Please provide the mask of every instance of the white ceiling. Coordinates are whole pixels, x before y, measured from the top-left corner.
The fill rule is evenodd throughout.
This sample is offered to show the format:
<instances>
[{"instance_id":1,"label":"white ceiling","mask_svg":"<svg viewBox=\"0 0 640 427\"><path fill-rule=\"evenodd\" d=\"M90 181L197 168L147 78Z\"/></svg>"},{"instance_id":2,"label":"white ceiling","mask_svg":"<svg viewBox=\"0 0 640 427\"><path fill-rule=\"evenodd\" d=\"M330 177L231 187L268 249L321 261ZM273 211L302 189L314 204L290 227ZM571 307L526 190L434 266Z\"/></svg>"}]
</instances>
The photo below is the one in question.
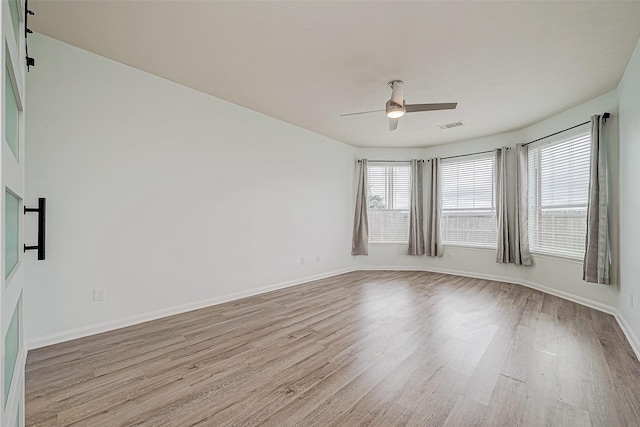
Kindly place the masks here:
<instances>
[{"instance_id":1,"label":"white ceiling","mask_svg":"<svg viewBox=\"0 0 640 427\"><path fill-rule=\"evenodd\" d=\"M521 128L616 88L640 35L640 2L599 2L531 2L317 2L117 1L93 0L71 1L32 0L29 5L37 14L28 21L33 30L134 67L349 144L362 147L418 147L473 138ZM459 102L457 110L406 114L400 121L398 130L390 133L384 112L340 118L340 114L383 108L391 93L386 83L394 79L404 80L406 103ZM442 131L436 125L461 120L466 125Z\"/></svg>"}]
</instances>

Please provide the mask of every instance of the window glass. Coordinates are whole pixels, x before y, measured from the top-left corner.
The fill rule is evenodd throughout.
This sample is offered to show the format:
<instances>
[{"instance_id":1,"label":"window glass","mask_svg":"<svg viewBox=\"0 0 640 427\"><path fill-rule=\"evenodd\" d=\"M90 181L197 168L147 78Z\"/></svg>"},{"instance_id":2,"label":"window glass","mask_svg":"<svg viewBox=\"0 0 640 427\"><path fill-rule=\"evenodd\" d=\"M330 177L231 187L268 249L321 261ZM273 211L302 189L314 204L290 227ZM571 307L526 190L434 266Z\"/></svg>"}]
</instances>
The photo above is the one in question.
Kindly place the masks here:
<instances>
[{"instance_id":1,"label":"window glass","mask_svg":"<svg viewBox=\"0 0 640 427\"><path fill-rule=\"evenodd\" d=\"M410 195L410 163L379 163L369 162L368 169L368 194L367 201L369 229L369 241L373 243L408 243Z\"/></svg>"},{"instance_id":2,"label":"window glass","mask_svg":"<svg viewBox=\"0 0 640 427\"><path fill-rule=\"evenodd\" d=\"M530 145L528 155L528 218L530 251L579 259L584 256L585 245L590 161L590 133L583 128L580 132L564 136L560 139Z\"/></svg>"},{"instance_id":3,"label":"window glass","mask_svg":"<svg viewBox=\"0 0 640 427\"><path fill-rule=\"evenodd\" d=\"M19 199L9 191L5 189L5 280L18 262L19 256Z\"/></svg>"},{"instance_id":4,"label":"window glass","mask_svg":"<svg viewBox=\"0 0 640 427\"><path fill-rule=\"evenodd\" d=\"M460 158L442 160L442 230L444 243L474 246L495 247L497 238L495 202L495 158L493 153L476 156L467 156Z\"/></svg>"},{"instance_id":5,"label":"window glass","mask_svg":"<svg viewBox=\"0 0 640 427\"><path fill-rule=\"evenodd\" d=\"M19 154L18 146L19 134L19 112L18 105L12 83L11 76L7 68L5 78L5 139L11 150L16 160L18 160Z\"/></svg>"},{"instance_id":6,"label":"window glass","mask_svg":"<svg viewBox=\"0 0 640 427\"><path fill-rule=\"evenodd\" d=\"M18 0L8 0L12 24L16 41L18 40L19 28L19 11L18 13L19 4Z\"/></svg>"}]
</instances>

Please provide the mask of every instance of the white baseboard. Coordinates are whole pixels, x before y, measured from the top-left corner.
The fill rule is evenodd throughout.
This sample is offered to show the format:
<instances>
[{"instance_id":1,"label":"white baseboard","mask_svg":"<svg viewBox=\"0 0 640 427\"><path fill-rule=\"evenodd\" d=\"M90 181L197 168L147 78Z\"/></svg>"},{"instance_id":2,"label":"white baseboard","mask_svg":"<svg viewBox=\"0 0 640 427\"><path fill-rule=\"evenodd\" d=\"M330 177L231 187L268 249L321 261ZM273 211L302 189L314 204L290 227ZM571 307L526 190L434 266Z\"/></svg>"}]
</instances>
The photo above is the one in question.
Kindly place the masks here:
<instances>
[{"instance_id":1,"label":"white baseboard","mask_svg":"<svg viewBox=\"0 0 640 427\"><path fill-rule=\"evenodd\" d=\"M585 298L577 296L549 287L525 280L517 278L480 273L448 269L425 267L417 267L413 266L405 267L375 267L363 266L356 269L361 271L374 270L409 271L422 271L468 277L521 285L527 287L571 301L612 315L616 315L617 311L614 307Z\"/></svg>"},{"instance_id":2,"label":"white baseboard","mask_svg":"<svg viewBox=\"0 0 640 427\"><path fill-rule=\"evenodd\" d=\"M630 326L620 312L616 312L614 316L618 324L623 332L636 356L640 361L640 341L633 331Z\"/></svg>"},{"instance_id":3,"label":"white baseboard","mask_svg":"<svg viewBox=\"0 0 640 427\"><path fill-rule=\"evenodd\" d=\"M255 288L222 296L170 307L150 312L115 320L87 326L31 339L25 342L27 349L31 350L71 340L101 333L173 315L187 312L232 301L298 285L354 271L352 267L321 274L293 280L263 287Z\"/></svg>"}]
</instances>

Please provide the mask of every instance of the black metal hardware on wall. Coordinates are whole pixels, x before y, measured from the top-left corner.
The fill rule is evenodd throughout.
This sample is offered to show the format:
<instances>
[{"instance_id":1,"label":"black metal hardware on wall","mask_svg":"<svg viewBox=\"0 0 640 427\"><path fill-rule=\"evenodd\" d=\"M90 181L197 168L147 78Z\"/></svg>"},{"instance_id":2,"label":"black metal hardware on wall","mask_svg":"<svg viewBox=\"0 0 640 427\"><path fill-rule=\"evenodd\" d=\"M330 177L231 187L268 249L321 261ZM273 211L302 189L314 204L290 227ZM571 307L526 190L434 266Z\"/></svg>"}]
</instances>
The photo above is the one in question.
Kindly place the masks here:
<instances>
[{"instance_id":1,"label":"black metal hardware on wall","mask_svg":"<svg viewBox=\"0 0 640 427\"><path fill-rule=\"evenodd\" d=\"M29 56L28 51L28 44L27 39L29 34L34 32L28 28L28 15L36 15L33 11L28 8L28 0L25 0L25 47L26 61L27 71L29 71L30 67L35 65L35 59Z\"/></svg>"},{"instance_id":2,"label":"black metal hardware on wall","mask_svg":"<svg viewBox=\"0 0 640 427\"><path fill-rule=\"evenodd\" d=\"M578 124L573 126L554 133L545 136L521 145L525 146L528 145L559 134L578 127L591 123L591 120ZM611 116L612 115L608 112L604 112L602 115L603 118L605 123Z\"/></svg>"},{"instance_id":3,"label":"black metal hardware on wall","mask_svg":"<svg viewBox=\"0 0 640 427\"><path fill-rule=\"evenodd\" d=\"M31 212L38 212L38 244L35 246L30 246L24 245L24 252L31 250L38 250L38 260L45 260L45 236L46 214L46 198L38 198L38 208L30 208L24 207L24 214Z\"/></svg>"}]
</instances>

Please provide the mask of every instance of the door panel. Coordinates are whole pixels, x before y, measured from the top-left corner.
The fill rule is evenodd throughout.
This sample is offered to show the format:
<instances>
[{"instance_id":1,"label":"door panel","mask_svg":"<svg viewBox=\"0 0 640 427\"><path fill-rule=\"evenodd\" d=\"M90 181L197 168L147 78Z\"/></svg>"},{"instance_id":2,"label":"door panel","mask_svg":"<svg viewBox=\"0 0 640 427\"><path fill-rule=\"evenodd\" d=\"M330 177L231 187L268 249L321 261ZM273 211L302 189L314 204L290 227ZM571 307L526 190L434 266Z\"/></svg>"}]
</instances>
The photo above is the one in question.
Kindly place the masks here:
<instances>
[{"instance_id":1,"label":"door panel","mask_svg":"<svg viewBox=\"0 0 640 427\"><path fill-rule=\"evenodd\" d=\"M20 316L21 308L19 303L15 308L8 328L4 338L4 370L5 374L4 379L4 392L5 400L2 404L6 405L13 380L16 375L15 374L16 366L20 348Z\"/></svg>"},{"instance_id":2,"label":"door panel","mask_svg":"<svg viewBox=\"0 0 640 427\"><path fill-rule=\"evenodd\" d=\"M5 253L5 280L9 277L18 263L19 259L19 239L20 213L19 209L20 205L20 201L18 197L13 194L9 189L6 189L5 194L5 230L4 237L5 243L4 247Z\"/></svg>"},{"instance_id":3,"label":"door panel","mask_svg":"<svg viewBox=\"0 0 640 427\"><path fill-rule=\"evenodd\" d=\"M19 161L19 117L20 111L15 93L16 93L15 86L13 80L13 73L7 68L5 71L5 80L6 84L5 89L5 139L14 156Z\"/></svg>"},{"instance_id":4,"label":"door panel","mask_svg":"<svg viewBox=\"0 0 640 427\"><path fill-rule=\"evenodd\" d=\"M0 277L3 281L0 291L0 352L2 359L0 366L0 383L2 383L2 397L0 407L0 422L2 426L24 426L24 369L26 358L23 335L23 318L22 299L24 283L24 213L24 128L25 73L24 4L23 0L2 0L2 71L1 75L2 105L2 138L0 182L2 205L0 211L2 215L0 238L5 246Z\"/></svg>"}]
</instances>

